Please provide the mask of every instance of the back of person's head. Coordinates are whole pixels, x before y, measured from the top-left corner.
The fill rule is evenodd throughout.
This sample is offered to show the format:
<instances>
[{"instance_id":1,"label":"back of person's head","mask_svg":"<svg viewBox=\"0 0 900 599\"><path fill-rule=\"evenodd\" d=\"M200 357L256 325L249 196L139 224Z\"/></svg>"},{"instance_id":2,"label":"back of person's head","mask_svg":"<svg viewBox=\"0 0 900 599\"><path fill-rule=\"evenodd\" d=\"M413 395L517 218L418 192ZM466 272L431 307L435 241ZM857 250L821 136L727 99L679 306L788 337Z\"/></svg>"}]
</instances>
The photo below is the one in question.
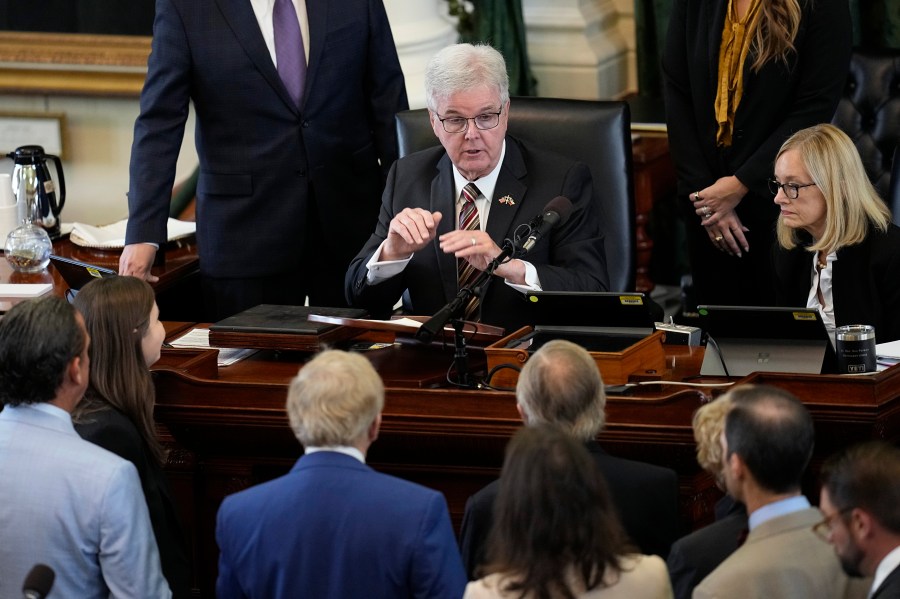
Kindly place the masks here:
<instances>
[{"instance_id":1,"label":"back of person's head","mask_svg":"<svg viewBox=\"0 0 900 599\"><path fill-rule=\"evenodd\" d=\"M300 442L305 446L351 446L360 439L381 412L384 404L384 389L382 380L369 361L361 355L337 350L328 350L317 355L301 369L290 385L286 407L292 429Z\"/></svg>"},{"instance_id":2,"label":"back of person's head","mask_svg":"<svg viewBox=\"0 0 900 599\"><path fill-rule=\"evenodd\" d=\"M592 439L600 432L605 423L605 390L599 370L594 360L583 347L566 340L552 340L541 347L527 361L520 374L516 388L516 396L527 425L549 423L564 429L578 439L585 441Z\"/></svg>"},{"instance_id":3,"label":"back of person's head","mask_svg":"<svg viewBox=\"0 0 900 599\"><path fill-rule=\"evenodd\" d=\"M448 46L440 50L429 60L425 70L426 103L429 110L437 112L439 103L454 94L486 85L497 89L501 105L505 105L509 98L509 80L503 55L489 45L481 44L475 45L463 43Z\"/></svg>"},{"instance_id":4,"label":"back of person's head","mask_svg":"<svg viewBox=\"0 0 900 599\"><path fill-rule=\"evenodd\" d=\"M748 386L735 388L731 393L732 407L726 416L725 429L728 457L735 453L741 458L759 486L772 493L782 493L799 490L802 477L813 451L814 441L814 428L811 415L799 400L787 391L769 386Z\"/></svg>"},{"instance_id":5,"label":"back of person's head","mask_svg":"<svg viewBox=\"0 0 900 599\"><path fill-rule=\"evenodd\" d=\"M776 160L785 152L796 151L812 180L801 183L814 183L825 199L827 217L824 234L811 249L815 251L821 249L829 252L863 241L870 228L885 231L891 220L890 211L870 181L858 152L851 139L840 129L830 124L819 124L796 132L784 142L779 151ZM797 231L783 224L780 218L777 225L777 233L780 245L789 249L798 245Z\"/></svg>"},{"instance_id":6,"label":"back of person's head","mask_svg":"<svg viewBox=\"0 0 900 599\"><path fill-rule=\"evenodd\" d=\"M19 303L0 319L0 404L14 406L25 403L42 403L52 401L63 382L67 366L84 351L87 338L77 319L75 309L63 299L56 296L48 296Z\"/></svg>"},{"instance_id":7,"label":"back of person's head","mask_svg":"<svg viewBox=\"0 0 900 599\"><path fill-rule=\"evenodd\" d=\"M84 399L73 412L73 420L77 423L91 422L91 414L112 406L125 414L134 424L159 461L163 460L163 451L157 439L154 417L155 390L149 370L145 362L142 341L149 325L149 320L156 297L151 286L144 280L129 276L94 279L84 286L75 297L73 304L82 315L92 340L90 351L91 366L90 383Z\"/></svg>"},{"instance_id":8,"label":"back of person's head","mask_svg":"<svg viewBox=\"0 0 900 599\"><path fill-rule=\"evenodd\" d=\"M692 424L693 432L696 445L697 460L700 466L715 477L718 482L721 478L722 472L722 454L721 437L725 424L725 418L732 405L730 392L718 397L714 400L701 406L694 414Z\"/></svg>"},{"instance_id":9,"label":"back of person's head","mask_svg":"<svg viewBox=\"0 0 900 599\"><path fill-rule=\"evenodd\" d=\"M618 571L620 564L619 558L631 550L614 508L606 482L595 462L583 444L550 424L521 428L508 444L494 508L494 522L488 538L486 571L502 573L509 591L521 591L530 596L574 597L567 583L571 573L588 589L599 586L608 567Z\"/></svg>"},{"instance_id":10,"label":"back of person's head","mask_svg":"<svg viewBox=\"0 0 900 599\"><path fill-rule=\"evenodd\" d=\"M859 508L867 512L886 530L896 535L900 535L900 449L883 441L871 441L856 445L830 457L823 466L821 473L823 487L827 490L831 503L839 510Z\"/></svg>"}]
</instances>

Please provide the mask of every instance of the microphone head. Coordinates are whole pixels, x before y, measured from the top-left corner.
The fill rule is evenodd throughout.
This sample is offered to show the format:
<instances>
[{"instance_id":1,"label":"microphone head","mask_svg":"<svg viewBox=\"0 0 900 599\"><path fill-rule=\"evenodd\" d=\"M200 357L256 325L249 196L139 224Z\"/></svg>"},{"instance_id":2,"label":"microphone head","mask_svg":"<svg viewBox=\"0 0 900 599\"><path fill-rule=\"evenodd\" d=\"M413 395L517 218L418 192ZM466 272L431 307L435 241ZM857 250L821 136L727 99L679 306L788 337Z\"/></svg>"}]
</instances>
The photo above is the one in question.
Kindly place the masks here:
<instances>
[{"instance_id":1,"label":"microphone head","mask_svg":"<svg viewBox=\"0 0 900 599\"><path fill-rule=\"evenodd\" d=\"M29 572L26 577L23 586L23 592L25 596L31 599L41 599L47 596L52 588L55 580L55 573L53 569L44 564L36 564Z\"/></svg>"},{"instance_id":2,"label":"microphone head","mask_svg":"<svg viewBox=\"0 0 900 599\"><path fill-rule=\"evenodd\" d=\"M551 212L558 214L559 218L558 223L554 223L560 225L566 223L574 208L571 200L563 196L558 196L549 201L542 212L546 215Z\"/></svg>"}]
</instances>

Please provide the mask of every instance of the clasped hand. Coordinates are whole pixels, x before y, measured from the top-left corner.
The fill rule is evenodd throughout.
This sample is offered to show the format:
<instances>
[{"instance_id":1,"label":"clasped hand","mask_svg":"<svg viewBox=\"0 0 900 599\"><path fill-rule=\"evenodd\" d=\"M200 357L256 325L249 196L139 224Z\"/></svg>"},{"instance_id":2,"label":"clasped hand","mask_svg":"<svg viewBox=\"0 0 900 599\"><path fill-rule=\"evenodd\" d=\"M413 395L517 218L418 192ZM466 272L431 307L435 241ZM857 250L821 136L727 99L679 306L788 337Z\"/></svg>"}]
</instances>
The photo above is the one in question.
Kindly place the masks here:
<instances>
[{"instance_id":1,"label":"clasped hand","mask_svg":"<svg viewBox=\"0 0 900 599\"><path fill-rule=\"evenodd\" d=\"M734 176L720 178L712 185L690 195L695 212L701 219L701 224L705 229L713 245L721 251L739 257L750 249L744 233L750 230L741 223L735 209L749 190Z\"/></svg>"}]
</instances>

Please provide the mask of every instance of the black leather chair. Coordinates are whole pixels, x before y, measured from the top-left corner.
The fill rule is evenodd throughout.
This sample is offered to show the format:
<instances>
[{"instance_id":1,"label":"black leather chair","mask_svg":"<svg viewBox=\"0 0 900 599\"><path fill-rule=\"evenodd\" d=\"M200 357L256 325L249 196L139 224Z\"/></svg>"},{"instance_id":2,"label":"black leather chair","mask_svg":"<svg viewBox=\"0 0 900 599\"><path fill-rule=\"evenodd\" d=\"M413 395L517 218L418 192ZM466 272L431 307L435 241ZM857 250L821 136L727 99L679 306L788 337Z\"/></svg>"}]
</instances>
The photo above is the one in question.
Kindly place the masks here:
<instances>
[{"instance_id":1,"label":"black leather chair","mask_svg":"<svg viewBox=\"0 0 900 599\"><path fill-rule=\"evenodd\" d=\"M900 50L889 49L873 51L856 49L852 55L846 86L832 122L848 134L855 143L871 181L884 199L888 202L892 157L900 141ZM897 214L896 204L892 209Z\"/></svg>"},{"instance_id":2,"label":"black leather chair","mask_svg":"<svg viewBox=\"0 0 900 599\"><path fill-rule=\"evenodd\" d=\"M588 165L592 173L594 200L600 208L611 291L633 291L635 287L636 261L635 217L629 108L625 102L522 97L513 97L511 101L508 133L518 138ZM426 108L398 113L396 120L400 156L436 145L438 141L431 128Z\"/></svg>"}]
</instances>

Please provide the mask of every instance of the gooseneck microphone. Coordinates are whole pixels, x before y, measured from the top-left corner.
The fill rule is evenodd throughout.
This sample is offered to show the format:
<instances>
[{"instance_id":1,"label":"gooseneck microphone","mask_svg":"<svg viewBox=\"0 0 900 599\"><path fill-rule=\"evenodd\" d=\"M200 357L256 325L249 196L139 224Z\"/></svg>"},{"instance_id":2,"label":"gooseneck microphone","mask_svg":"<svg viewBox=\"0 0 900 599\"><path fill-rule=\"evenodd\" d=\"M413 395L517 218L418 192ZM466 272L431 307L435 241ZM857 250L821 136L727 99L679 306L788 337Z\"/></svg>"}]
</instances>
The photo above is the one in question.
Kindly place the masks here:
<instances>
[{"instance_id":1,"label":"gooseneck microphone","mask_svg":"<svg viewBox=\"0 0 900 599\"><path fill-rule=\"evenodd\" d=\"M531 232L521 248L526 252L530 250L538 241L555 227L565 223L568 219L573 209L573 204L569 199L563 196L557 196L550 201L545 207L542 212L533 219L529 225Z\"/></svg>"},{"instance_id":2,"label":"gooseneck microphone","mask_svg":"<svg viewBox=\"0 0 900 599\"><path fill-rule=\"evenodd\" d=\"M28 573L23 584L23 597L26 599L44 599L49 593L53 586L55 578L55 573L53 569L44 564L36 564Z\"/></svg>"}]
</instances>

